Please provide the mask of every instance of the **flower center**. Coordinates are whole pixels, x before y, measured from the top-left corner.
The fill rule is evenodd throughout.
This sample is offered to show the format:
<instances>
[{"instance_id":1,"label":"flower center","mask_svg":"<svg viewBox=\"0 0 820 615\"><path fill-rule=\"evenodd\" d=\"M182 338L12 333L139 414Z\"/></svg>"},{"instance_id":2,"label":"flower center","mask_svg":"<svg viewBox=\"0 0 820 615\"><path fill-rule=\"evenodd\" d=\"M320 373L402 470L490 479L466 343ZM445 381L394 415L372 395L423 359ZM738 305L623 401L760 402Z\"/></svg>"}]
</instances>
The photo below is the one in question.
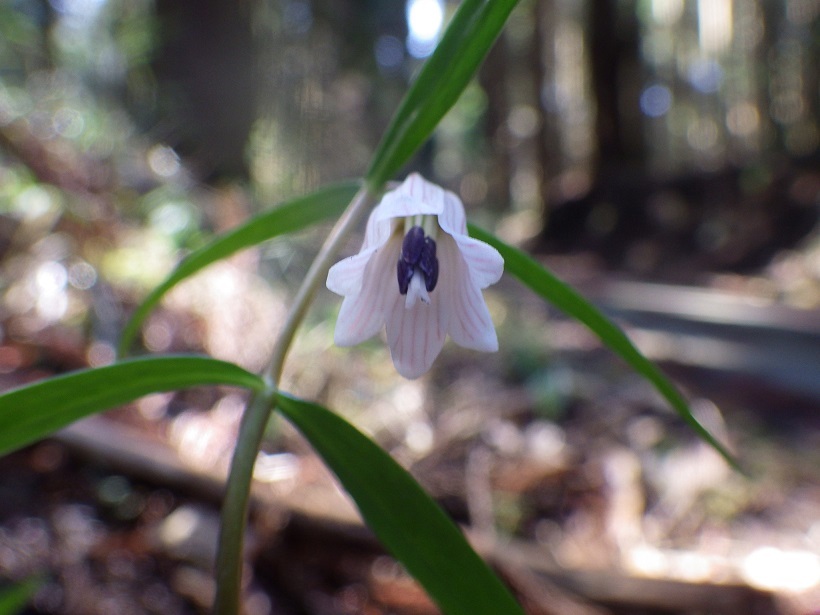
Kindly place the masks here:
<instances>
[{"instance_id":1,"label":"flower center","mask_svg":"<svg viewBox=\"0 0 820 615\"><path fill-rule=\"evenodd\" d=\"M411 281L416 274L420 273L424 279L424 285L427 292L433 291L437 284L439 269L436 253L436 244L433 238L426 234L421 226L415 225L408 230L404 238L400 255L397 265L397 276L400 294L407 295Z\"/></svg>"}]
</instances>

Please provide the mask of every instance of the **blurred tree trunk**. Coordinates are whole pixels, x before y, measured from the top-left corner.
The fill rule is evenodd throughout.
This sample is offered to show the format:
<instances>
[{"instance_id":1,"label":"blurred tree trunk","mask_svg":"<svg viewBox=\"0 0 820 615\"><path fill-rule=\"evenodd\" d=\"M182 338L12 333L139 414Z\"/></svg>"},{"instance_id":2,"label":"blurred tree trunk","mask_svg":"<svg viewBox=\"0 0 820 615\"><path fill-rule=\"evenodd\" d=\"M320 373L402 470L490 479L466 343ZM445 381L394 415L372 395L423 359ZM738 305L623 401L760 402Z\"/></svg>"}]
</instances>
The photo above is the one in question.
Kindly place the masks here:
<instances>
[{"instance_id":1,"label":"blurred tree trunk","mask_svg":"<svg viewBox=\"0 0 820 615\"><path fill-rule=\"evenodd\" d=\"M511 163L509 155L510 139L506 122L510 108L505 77L509 56L503 33L490 51L481 67L478 77L480 85L487 97L487 107L484 117L484 128L486 141L489 145L492 164L487 173L487 202L497 210L507 209L510 197L509 189L511 182Z\"/></svg>"},{"instance_id":2,"label":"blurred tree trunk","mask_svg":"<svg viewBox=\"0 0 820 615\"><path fill-rule=\"evenodd\" d=\"M588 3L588 47L590 51L590 64L592 94L596 108L595 135L597 154L593 185L597 184L624 167L644 160L638 103L640 84L639 32L634 6L630 3L628 9L619 10L617 0L595 0Z\"/></svg>"},{"instance_id":3,"label":"blurred tree trunk","mask_svg":"<svg viewBox=\"0 0 820 615\"><path fill-rule=\"evenodd\" d=\"M479 81L487 97L487 110L484 116L486 137L491 149L491 166L488 170L488 202L495 204L502 210L507 210L512 197L511 188L516 172L524 169L534 174L535 190L534 200L540 210L546 211L550 182L557 169L557 148L558 138L555 125L544 106L544 89L554 70L554 51L552 43L556 19L553 0L536 0L522 7L529 11L527 25L532 29L513 44L503 35L491 50L479 74ZM520 109L534 110L537 114L537 127L523 134L516 134L510 127L511 114Z\"/></svg>"},{"instance_id":4,"label":"blurred tree trunk","mask_svg":"<svg viewBox=\"0 0 820 615\"><path fill-rule=\"evenodd\" d=\"M541 209L542 227L546 227L549 218L550 206L551 180L557 174L559 167L559 157L557 145L559 140L556 124L545 106L544 95L548 80L555 71L554 45L552 44L557 24L557 14L554 0L536 0L534 12L534 32L532 46L532 64L536 72L533 82L535 86L534 96L535 106L540 111L540 124L536 135L535 154Z\"/></svg>"},{"instance_id":5,"label":"blurred tree trunk","mask_svg":"<svg viewBox=\"0 0 820 615\"><path fill-rule=\"evenodd\" d=\"M211 180L234 176L246 177L248 172L245 153L248 136L256 115L257 89L257 66L252 29L252 3L217 0L157 0L156 7L161 43L154 67L160 86L158 117L167 133L158 135L187 156L203 178Z\"/></svg>"},{"instance_id":6,"label":"blurred tree trunk","mask_svg":"<svg viewBox=\"0 0 820 615\"><path fill-rule=\"evenodd\" d=\"M625 153L621 137L621 125L618 100L618 91L620 60L618 43L615 29L616 17L616 8L613 0L600 0L589 3L589 44L591 63L592 90L596 107L595 130L599 170L614 160L624 159Z\"/></svg>"}]
</instances>

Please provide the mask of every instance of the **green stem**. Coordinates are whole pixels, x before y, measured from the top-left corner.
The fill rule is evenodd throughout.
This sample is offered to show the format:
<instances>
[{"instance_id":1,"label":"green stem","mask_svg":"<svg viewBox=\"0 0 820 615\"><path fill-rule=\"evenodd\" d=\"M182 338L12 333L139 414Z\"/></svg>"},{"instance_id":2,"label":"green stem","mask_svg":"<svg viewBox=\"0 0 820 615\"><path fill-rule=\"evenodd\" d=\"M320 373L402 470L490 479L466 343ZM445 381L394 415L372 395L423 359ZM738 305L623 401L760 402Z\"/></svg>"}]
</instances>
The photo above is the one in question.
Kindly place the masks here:
<instances>
[{"instance_id":1,"label":"green stem","mask_svg":"<svg viewBox=\"0 0 820 615\"><path fill-rule=\"evenodd\" d=\"M331 231L308 271L304 280L297 293L282 330L273 349L268 374L275 386L279 382L287 354L296 332L307 311L317 287L324 281L336 254L344 241L366 212L370 210L375 200L373 192L365 185L356 194L350 204Z\"/></svg>"},{"instance_id":2,"label":"green stem","mask_svg":"<svg viewBox=\"0 0 820 615\"><path fill-rule=\"evenodd\" d=\"M275 392L267 391L262 394L255 394L249 402L243 415L233 456L221 513L221 522L216 565L216 577L217 587L213 611L214 615L230 615L238 613L241 583L244 538L253 470L265 427L275 402Z\"/></svg>"},{"instance_id":3,"label":"green stem","mask_svg":"<svg viewBox=\"0 0 820 615\"><path fill-rule=\"evenodd\" d=\"M359 190L342 216L337 222L317 255L296 295L282 330L275 344L266 377L267 383L265 392L252 396L243 415L231 464L221 515L221 526L218 545L216 568L217 589L213 609L214 615L237 615L240 603L244 537L247 521L253 470L267 422L276 403L276 393L288 350L298 328L306 313L316 289L324 278L341 244L374 202L373 192L365 187Z\"/></svg>"}]
</instances>

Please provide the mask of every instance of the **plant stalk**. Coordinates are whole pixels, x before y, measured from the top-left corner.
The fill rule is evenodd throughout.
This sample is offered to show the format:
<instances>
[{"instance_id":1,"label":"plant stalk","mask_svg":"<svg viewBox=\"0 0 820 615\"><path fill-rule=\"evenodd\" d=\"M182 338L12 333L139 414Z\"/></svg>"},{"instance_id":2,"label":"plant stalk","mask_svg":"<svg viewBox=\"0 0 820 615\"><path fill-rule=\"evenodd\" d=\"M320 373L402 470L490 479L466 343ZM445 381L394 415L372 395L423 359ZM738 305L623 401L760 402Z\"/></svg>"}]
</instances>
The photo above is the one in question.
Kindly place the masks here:
<instances>
[{"instance_id":1,"label":"plant stalk","mask_svg":"<svg viewBox=\"0 0 820 615\"><path fill-rule=\"evenodd\" d=\"M364 214L370 210L375 200L374 194L364 185L356 194L348 207L334 226L310 267L302 284L298 290L281 332L273 349L267 373L273 384L277 386L281 376L287 354L297 330L307 311L317 288L325 279L328 271L340 247L350 233L357 225Z\"/></svg>"},{"instance_id":2,"label":"plant stalk","mask_svg":"<svg viewBox=\"0 0 820 615\"><path fill-rule=\"evenodd\" d=\"M275 391L268 390L263 393L254 394L248 403L243 415L231 465L221 512L221 521L216 564L216 593L213 608L214 615L236 615L239 610L243 559L244 537L248 513L248 505L254 466L265 428L272 409L275 404Z\"/></svg>"},{"instance_id":3,"label":"plant stalk","mask_svg":"<svg viewBox=\"0 0 820 615\"><path fill-rule=\"evenodd\" d=\"M266 388L264 392L256 394L249 400L241 421L230 469L221 514L221 522L216 564L216 593L213 608L214 615L238 615L240 604L244 538L247 522L253 471L265 428L276 403L276 394L287 354L300 324L306 314L316 290L325 277L339 248L374 202L374 193L364 185L356 194L350 204L334 226L310 267L296 295L273 349L270 362L265 374Z\"/></svg>"}]
</instances>

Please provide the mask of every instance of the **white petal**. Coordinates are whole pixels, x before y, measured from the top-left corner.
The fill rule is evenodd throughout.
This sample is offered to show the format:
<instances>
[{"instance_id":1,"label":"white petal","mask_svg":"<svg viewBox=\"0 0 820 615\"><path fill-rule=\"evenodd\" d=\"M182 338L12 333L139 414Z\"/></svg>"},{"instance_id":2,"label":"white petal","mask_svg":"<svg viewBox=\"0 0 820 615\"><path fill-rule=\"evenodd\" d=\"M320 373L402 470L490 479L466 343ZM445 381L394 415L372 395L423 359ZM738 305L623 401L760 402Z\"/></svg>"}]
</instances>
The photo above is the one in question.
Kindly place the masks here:
<instances>
[{"instance_id":1,"label":"white petal","mask_svg":"<svg viewBox=\"0 0 820 615\"><path fill-rule=\"evenodd\" d=\"M427 372L443 347L447 330L447 314L446 305L441 301L442 295L437 288L430 296L430 304L418 302L408 309L405 304L405 298L397 293L397 298L388 308L386 316L387 339L394 365L400 374L409 379L415 379Z\"/></svg>"},{"instance_id":2,"label":"white petal","mask_svg":"<svg viewBox=\"0 0 820 615\"><path fill-rule=\"evenodd\" d=\"M438 221L442 230L453 237L457 243L460 252L470 271L470 275L479 288L485 288L499 280L503 272L504 263L503 258L497 250L484 242L471 238L467 235L466 218L463 205L456 195L448 192L443 213L439 217Z\"/></svg>"},{"instance_id":3,"label":"white petal","mask_svg":"<svg viewBox=\"0 0 820 615\"><path fill-rule=\"evenodd\" d=\"M482 289L497 282L501 278L504 268L504 259L496 249L482 241L472 238L466 235L456 235L452 237L457 244L460 253L469 270L470 277L477 286Z\"/></svg>"},{"instance_id":4,"label":"white petal","mask_svg":"<svg viewBox=\"0 0 820 615\"><path fill-rule=\"evenodd\" d=\"M395 266L401 247L401 239L396 235L393 241L388 242L384 247L376 252L367 264L363 276L363 281L360 292L345 297L337 321L334 337L335 343L340 346L353 346L370 338L381 329L385 322L386 309L399 297L398 284L396 279Z\"/></svg>"},{"instance_id":5,"label":"white petal","mask_svg":"<svg viewBox=\"0 0 820 615\"><path fill-rule=\"evenodd\" d=\"M369 218L366 227L365 238L361 250L357 254L342 260L333 265L328 272L326 283L327 288L333 292L343 296L355 295L361 291L365 269L370 259L392 236L393 227L390 220L380 220L373 210Z\"/></svg>"},{"instance_id":6,"label":"white petal","mask_svg":"<svg viewBox=\"0 0 820 615\"><path fill-rule=\"evenodd\" d=\"M397 193L403 194L415 200L441 203L440 207L443 208L443 201L446 191L441 187L424 179L419 173L411 173L405 180L396 190Z\"/></svg>"},{"instance_id":7,"label":"white petal","mask_svg":"<svg viewBox=\"0 0 820 615\"><path fill-rule=\"evenodd\" d=\"M337 346L344 347L354 346L371 338L379 331L383 322L383 315L369 308L366 302L362 300L362 295L344 297L338 317L334 334L334 342Z\"/></svg>"},{"instance_id":8,"label":"white petal","mask_svg":"<svg viewBox=\"0 0 820 615\"><path fill-rule=\"evenodd\" d=\"M444 212L446 191L440 187L425 180L418 174L412 174L396 189L385 194L381 201L372 214L375 220L379 222L394 218L402 218L422 214L438 215Z\"/></svg>"},{"instance_id":9,"label":"white petal","mask_svg":"<svg viewBox=\"0 0 820 615\"><path fill-rule=\"evenodd\" d=\"M362 250L379 247L388 241L394 231L393 224L390 219L379 215L379 205L371 213L367 222Z\"/></svg>"},{"instance_id":10,"label":"white petal","mask_svg":"<svg viewBox=\"0 0 820 615\"><path fill-rule=\"evenodd\" d=\"M444 206L439 218L439 223L443 230L452 235L466 235L467 231L465 210L461 201L453 192L445 192L445 197Z\"/></svg>"},{"instance_id":11,"label":"white petal","mask_svg":"<svg viewBox=\"0 0 820 615\"><path fill-rule=\"evenodd\" d=\"M333 265L328 272L326 283L327 288L333 292L342 296L357 295L361 290L364 276L367 265L376 251L375 247L362 251L357 254L342 260Z\"/></svg>"},{"instance_id":12,"label":"white petal","mask_svg":"<svg viewBox=\"0 0 820 615\"><path fill-rule=\"evenodd\" d=\"M480 289L472 278L468 267L459 250L458 245L453 238L446 235L440 238L438 252L440 272L439 284L442 288L442 301L446 301L448 310L448 331L454 342L463 347L481 351L490 352L498 350L498 342L494 326Z\"/></svg>"}]
</instances>

